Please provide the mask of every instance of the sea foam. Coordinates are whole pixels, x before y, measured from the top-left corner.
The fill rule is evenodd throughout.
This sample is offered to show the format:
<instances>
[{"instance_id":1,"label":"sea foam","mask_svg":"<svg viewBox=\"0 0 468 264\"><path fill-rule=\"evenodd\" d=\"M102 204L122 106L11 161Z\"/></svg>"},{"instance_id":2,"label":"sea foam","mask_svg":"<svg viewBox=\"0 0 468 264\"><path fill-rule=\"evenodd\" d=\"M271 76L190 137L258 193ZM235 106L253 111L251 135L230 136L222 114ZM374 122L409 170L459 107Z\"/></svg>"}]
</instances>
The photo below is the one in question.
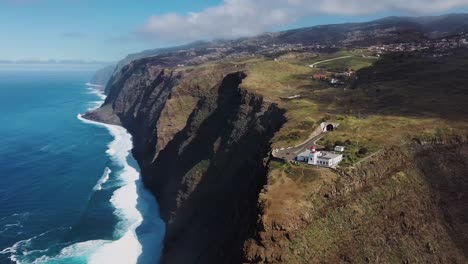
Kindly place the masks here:
<instances>
[{"instance_id":1,"label":"sea foam","mask_svg":"<svg viewBox=\"0 0 468 264\"><path fill-rule=\"evenodd\" d=\"M109 180L111 172L113 171L107 167L106 167L102 176L99 180L98 182L93 189L95 191L97 191L102 190L103 186L103 184L107 182Z\"/></svg>"},{"instance_id":2,"label":"sea foam","mask_svg":"<svg viewBox=\"0 0 468 264\"><path fill-rule=\"evenodd\" d=\"M164 223L159 216L159 209L155 199L144 187L139 170L131 153L133 147L131 135L123 127L105 124L85 119L79 114L77 118L87 124L99 126L107 129L114 139L108 145L107 154L112 163L110 167L105 167L102 176L97 182L93 189L100 190L106 181L112 179L114 190L109 201L110 205L114 208L113 212L119 222L115 226L112 239L96 239L67 244L52 245L51 250L47 249L34 250L31 244L47 235L49 231L18 242L10 247L1 250L0 254L10 254L10 260L16 263L74 263L106 263L125 264L138 263L142 264L149 263L157 263L161 252L165 229ZM96 89L90 89L90 93L97 94L99 101L94 102L89 111L97 108L105 101L105 95ZM64 246L56 251L54 246ZM48 252L58 252L50 256ZM48 150L46 146L43 151ZM65 233L62 229L58 231Z\"/></svg>"},{"instance_id":3,"label":"sea foam","mask_svg":"<svg viewBox=\"0 0 468 264\"><path fill-rule=\"evenodd\" d=\"M145 189L141 180L139 171L128 163L133 159L131 152L133 147L131 135L123 127L105 124L85 119L81 115L77 115L79 119L86 123L105 127L113 137L113 141L109 144L106 152L110 157L121 169L117 173L118 179L121 183L120 187L114 191L110 201L115 209L114 214L118 217L119 221L114 231L114 237L119 238L113 241L100 242L98 247L89 255L87 263L156 263L161 253L157 249L162 250L162 242L164 235L165 226L158 214L159 209L153 196ZM106 171L97 184L102 187L103 179L108 179ZM146 246L149 250L143 251ZM110 169L108 173L110 175Z\"/></svg>"}]
</instances>

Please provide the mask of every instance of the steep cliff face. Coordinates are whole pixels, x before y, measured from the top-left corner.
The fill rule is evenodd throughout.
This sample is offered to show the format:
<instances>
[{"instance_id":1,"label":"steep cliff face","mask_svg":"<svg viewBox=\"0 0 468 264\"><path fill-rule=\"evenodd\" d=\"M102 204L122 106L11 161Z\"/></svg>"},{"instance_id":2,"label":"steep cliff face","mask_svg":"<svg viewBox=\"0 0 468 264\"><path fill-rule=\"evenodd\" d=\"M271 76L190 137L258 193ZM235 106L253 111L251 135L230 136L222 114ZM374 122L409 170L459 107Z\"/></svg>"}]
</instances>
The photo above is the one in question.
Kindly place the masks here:
<instances>
[{"instance_id":1,"label":"steep cliff face","mask_svg":"<svg viewBox=\"0 0 468 264\"><path fill-rule=\"evenodd\" d=\"M213 263L228 262L237 263L241 261L243 240L251 233L258 213L255 205L260 190L266 181L267 167L266 157L270 147L270 140L284 121L281 110L275 106L264 103L261 97L250 94L239 87L241 80L246 76L242 73L234 73L226 76L221 83L210 90L206 96L202 98L189 119L185 128L175 136L150 167L144 173L153 177L147 177L147 183L157 196L163 210L164 218L169 221L167 233L165 253L163 259L163 263Z\"/></svg>"},{"instance_id":2,"label":"steep cliff face","mask_svg":"<svg viewBox=\"0 0 468 264\"><path fill-rule=\"evenodd\" d=\"M258 214L256 203L259 193L266 181L271 138L285 121L284 112L275 105L264 101L262 97L248 92L241 87L242 80L247 76L242 72L234 72L218 77L218 83L210 87L202 87L195 83L188 85L184 73L175 73L152 64L151 59L145 59L128 64L111 82L111 90L103 108L88 114L88 118L120 124L127 128L134 137L134 154L141 167L145 184L157 198L160 205L161 214L167 225L163 263L239 263L242 259L244 242L247 237L252 236ZM178 120L172 120L174 111L179 111Z\"/></svg>"}]
</instances>

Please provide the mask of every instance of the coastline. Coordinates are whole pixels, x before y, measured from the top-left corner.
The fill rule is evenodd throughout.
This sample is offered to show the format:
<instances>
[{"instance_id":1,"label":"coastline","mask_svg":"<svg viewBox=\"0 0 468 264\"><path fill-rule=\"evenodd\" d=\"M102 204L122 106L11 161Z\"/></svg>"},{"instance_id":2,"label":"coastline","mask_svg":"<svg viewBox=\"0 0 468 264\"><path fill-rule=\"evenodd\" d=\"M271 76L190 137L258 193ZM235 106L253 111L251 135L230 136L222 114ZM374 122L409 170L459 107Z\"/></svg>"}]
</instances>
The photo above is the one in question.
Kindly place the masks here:
<instances>
[{"instance_id":1,"label":"coastline","mask_svg":"<svg viewBox=\"0 0 468 264\"><path fill-rule=\"evenodd\" d=\"M103 91L87 85L92 94L96 94L102 101L96 101L94 107L90 108L85 115L77 114L79 120L87 124L103 127L107 129L114 139L106 152L113 161L122 168L117 172L118 178L122 185L115 190L110 200L110 202L115 209L113 214L120 220L114 231L114 236L119 238L113 241L104 241L88 258L89 263L157 263L161 254L162 250L165 228L165 224L159 216L159 207L154 197L144 186L142 181L139 167L132 154L133 145L132 137L128 131L118 124L111 124L96 120L88 115L94 110L99 108L105 100L105 96ZM102 185L108 179L111 172L107 167L105 171L95 188L100 189Z\"/></svg>"}]
</instances>

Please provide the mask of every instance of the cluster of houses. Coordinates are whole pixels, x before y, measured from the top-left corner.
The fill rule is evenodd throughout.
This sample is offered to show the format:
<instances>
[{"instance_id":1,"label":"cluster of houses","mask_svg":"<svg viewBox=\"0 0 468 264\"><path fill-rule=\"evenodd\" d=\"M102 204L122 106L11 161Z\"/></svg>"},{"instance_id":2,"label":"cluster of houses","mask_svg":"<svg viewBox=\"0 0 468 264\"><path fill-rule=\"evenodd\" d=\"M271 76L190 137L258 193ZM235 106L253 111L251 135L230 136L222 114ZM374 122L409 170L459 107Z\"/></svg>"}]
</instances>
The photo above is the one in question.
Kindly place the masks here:
<instances>
[{"instance_id":1,"label":"cluster of houses","mask_svg":"<svg viewBox=\"0 0 468 264\"><path fill-rule=\"evenodd\" d=\"M324 74L322 73L318 74L314 74L311 78L315 80L320 80L328 82L333 86L336 86L345 84L345 79L355 76L355 72L351 70L349 71L348 71L337 73L328 72Z\"/></svg>"},{"instance_id":2,"label":"cluster of houses","mask_svg":"<svg viewBox=\"0 0 468 264\"><path fill-rule=\"evenodd\" d=\"M301 153L296 157L296 161L306 163L310 165L314 165L324 167L335 168L343 159L344 146L336 146L334 152L322 151L317 151L314 145L311 148Z\"/></svg>"},{"instance_id":3,"label":"cluster of houses","mask_svg":"<svg viewBox=\"0 0 468 264\"><path fill-rule=\"evenodd\" d=\"M368 47L367 50L373 53L374 55L379 57L382 54L393 52L407 52L424 51L428 51L433 53L437 56L454 49L468 47L468 33L454 36L448 38L432 39L421 42L416 42L396 43L381 45L376 45Z\"/></svg>"}]
</instances>

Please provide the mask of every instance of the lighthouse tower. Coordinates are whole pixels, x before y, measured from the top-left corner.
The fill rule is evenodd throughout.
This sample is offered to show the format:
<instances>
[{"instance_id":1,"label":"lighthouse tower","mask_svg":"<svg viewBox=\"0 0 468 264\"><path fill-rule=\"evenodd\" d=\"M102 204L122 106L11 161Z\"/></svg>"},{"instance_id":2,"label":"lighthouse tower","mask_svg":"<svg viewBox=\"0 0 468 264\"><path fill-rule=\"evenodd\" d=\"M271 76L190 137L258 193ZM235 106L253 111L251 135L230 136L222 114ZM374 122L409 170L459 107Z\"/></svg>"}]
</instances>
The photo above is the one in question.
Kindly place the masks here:
<instances>
[{"instance_id":1,"label":"lighthouse tower","mask_svg":"<svg viewBox=\"0 0 468 264\"><path fill-rule=\"evenodd\" d=\"M315 145L311 147L311 151L310 152L308 164L315 165L317 165L317 162L318 154L316 150Z\"/></svg>"}]
</instances>

